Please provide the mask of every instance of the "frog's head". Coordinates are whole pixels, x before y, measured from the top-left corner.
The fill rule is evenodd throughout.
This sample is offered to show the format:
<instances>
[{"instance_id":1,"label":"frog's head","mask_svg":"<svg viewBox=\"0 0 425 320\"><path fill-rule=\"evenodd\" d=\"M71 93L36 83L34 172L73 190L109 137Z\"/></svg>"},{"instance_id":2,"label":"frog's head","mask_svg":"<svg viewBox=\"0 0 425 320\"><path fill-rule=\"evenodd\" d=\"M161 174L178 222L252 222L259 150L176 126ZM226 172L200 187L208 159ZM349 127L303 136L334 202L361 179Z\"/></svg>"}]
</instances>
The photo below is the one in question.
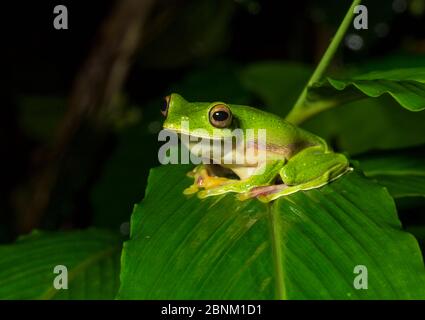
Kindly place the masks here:
<instances>
[{"instance_id":1,"label":"frog's head","mask_svg":"<svg viewBox=\"0 0 425 320\"><path fill-rule=\"evenodd\" d=\"M230 131L236 127L236 121L232 114L232 106L221 102L215 102L211 103L203 102L188 102L178 94L174 93L164 98L164 104L161 109L161 113L164 115L165 119L163 126L166 129L171 130L177 133L204 138L222 139L231 135Z\"/></svg>"}]
</instances>

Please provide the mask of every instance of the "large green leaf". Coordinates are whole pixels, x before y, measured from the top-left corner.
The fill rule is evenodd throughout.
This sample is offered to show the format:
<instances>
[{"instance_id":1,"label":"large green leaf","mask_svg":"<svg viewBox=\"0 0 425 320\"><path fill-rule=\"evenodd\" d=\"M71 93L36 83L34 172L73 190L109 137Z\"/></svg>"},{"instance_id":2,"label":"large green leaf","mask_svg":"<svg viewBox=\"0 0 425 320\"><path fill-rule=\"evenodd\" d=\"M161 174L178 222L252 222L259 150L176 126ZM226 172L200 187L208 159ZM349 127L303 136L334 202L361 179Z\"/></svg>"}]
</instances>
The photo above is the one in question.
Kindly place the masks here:
<instances>
[{"instance_id":1,"label":"large green leaf","mask_svg":"<svg viewBox=\"0 0 425 320\"><path fill-rule=\"evenodd\" d=\"M423 147L409 150L396 150L377 153L373 155L367 155L359 157L360 165L366 176L375 179L381 184L387 187L393 197L420 196L425 196L425 150Z\"/></svg>"},{"instance_id":2,"label":"large green leaf","mask_svg":"<svg viewBox=\"0 0 425 320\"><path fill-rule=\"evenodd\" d=\"M145 199L134 210L131 223L131 239L125 243L122 258L121 286L118 297L122 299L255 299L332 299L425 298L425 271L418 245L413 236L401 230L393 200L384 188L355 172L349 174L322 188L298 193L279 199L271 205L254 200L239 202L231 195L209 198L202 201L195 197L186 198L181 191L191 182L184 174L190 167L169 165L151 170ZM367 290L358 290L353 287L355 265L365 265L368 269L369 281Z\"/></svg>"},{"instance_id":3,"label":"large green leaf","mask_svg":"<svg viewBox=\"0 0 425 320\"><path fill-rule=\"evenodd\" d=\"M321 93L332 100L321 100L320 106L328 107L327 103L338 105L347 102L345 105L319 113L304 122L302 126L331 142L335 149L355 154L374 149L390 149L408 147L425 143L425 112L413 113L404 108L399 107L396 101L388 95L384 95L378 98L349 101L364 96L358 89L352 88L353 98L348 94L350 90L346 89L346 95L329 86L321 89ZM251 104L262 106L271 112L283 117L288 113L311 74L312 70L305 65L277 61L273 62L258 62L247 66L240 71L240 82L249 90L254 93L261 102L251 102ZM396 60L389 60L381 59L378 67L407 67ZM356 67L356 73L372 69L379 62L375 61L371 65ZM419 61L413 57L403 59L412 62L409 66L418 65L417 71L423 64L423 59ZM355 73L352 71L344 75L350 77ZM357 130L360 126L362 130Z\"/></svg>"},{"instance_id":4,"label":"large green leaf","mask_svg":"<svg viewBox=\"0 0 425 320\"><path fill-rule=\"evenodd\" d=\"M116 235L105 231L92 229L85 231L61 232L34 232L30 235L22 238L13 244L0 246L0 299L113 299L118 288L119 280L121 241ZM68 271L68 289L56 290L53 285L53 281L58 275L53 272L56 265L66 266Z\"/></svg>"},{"instance_id":5,"label":"large green leaf","mask_svg":"<svg viewBox=\"0 0 425 320\"><path fill-rule=\"evenodd\" d=\"M352 79L335 79L328 76L325 81L315 84L309 91L314 100L320 100L337 99L343 95L351 98L378 97L384 94L388 94L394 98L401 106L411 111L420 111L425 109L425 68L406 68L402 69L379 71L374 71L366 74L354 76ZM335 90L327 90L330 88Z\"/></svg>"},{"instance_id":6,"label":"large green leaf","mask_svg":"<svg viewBox=\"0 0 425 320\"><path fill-rule=\"evenodd\" d=\"M381 71L375 71L364 74L351 77L338 79L330 77L326 78L322 81L315 83L308 88L307 94L305 102L297 106L288 114L286 119L294 123L298 124L315 115L325 110L347 103L347 102L369 97L376 98L386 94L390 96L403 107L411 111L420 111L425 109L425 68L406 68Z\"/></svg>"}]
</instances>

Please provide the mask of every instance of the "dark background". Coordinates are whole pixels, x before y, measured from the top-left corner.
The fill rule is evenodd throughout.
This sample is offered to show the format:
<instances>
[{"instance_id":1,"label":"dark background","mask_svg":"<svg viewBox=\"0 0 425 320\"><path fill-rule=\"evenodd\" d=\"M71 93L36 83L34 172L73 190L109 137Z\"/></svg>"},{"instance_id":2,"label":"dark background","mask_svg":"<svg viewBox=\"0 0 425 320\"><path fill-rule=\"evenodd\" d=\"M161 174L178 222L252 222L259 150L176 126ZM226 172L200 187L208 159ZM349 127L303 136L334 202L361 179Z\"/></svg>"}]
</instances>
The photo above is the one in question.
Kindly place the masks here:
<instances>
[{"instance_id":1,"label":"dark background","mask_svg":"<svg viewBox=\"0 0 425 320\"><path fill-rule=\"evenodd\" d=\"M7 242L36 228L56 230L94 226L112 228L126 234L132 206L143 198L149 169L157 164L157 134L162 120L159 111L162 97L174 91L182 92L188 100L225 100L231 103L242 102L257 105L263 103L258 97L240 86L235 79L240 68L256 62L273 60L297 62L311 67L318 62L336 28L350 5L350 1L330 1L182 0L154 1L142 16L137 46L124 61L123 81L105 89L102 81L119 78L109 68L118 55L116 33L134 20L137 10L127 10L127 15L111 22L121 6L133 1L74 1L22 1L3 7L2 105L0 109L2 164L0 168L0 241ZM363 37L363 44L357 51L343 43L330 71L362 65L364 69L377 68L387 63L387 67L416 65L425 66L425 0L365 1L369 11L369 29L363 31L349 30ZM418 198L398 203L402 221L407 225L425 220L416 214L425 205ZM60 4L68 6L69 30L53 29L53 8ZM329 139L336 150L345 148L336 135ZM364 130L358 120L356 130ZM404 147L414 143L407 143L393 146Z\"/></svg>"}]
</instances>

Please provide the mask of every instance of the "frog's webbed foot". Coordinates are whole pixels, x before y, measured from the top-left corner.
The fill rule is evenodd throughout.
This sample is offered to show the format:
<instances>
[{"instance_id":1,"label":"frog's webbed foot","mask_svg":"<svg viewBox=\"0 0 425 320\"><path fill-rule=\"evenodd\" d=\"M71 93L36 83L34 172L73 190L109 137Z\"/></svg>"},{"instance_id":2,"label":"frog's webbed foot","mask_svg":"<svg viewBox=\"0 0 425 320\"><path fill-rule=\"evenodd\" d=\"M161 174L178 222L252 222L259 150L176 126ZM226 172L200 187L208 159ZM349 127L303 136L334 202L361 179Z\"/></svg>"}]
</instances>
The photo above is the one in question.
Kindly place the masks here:
<instances>
[{"instance_id":1,"label":"frog's webbed foot","mask_svg":"<svg viewBox=\"0 0 425 320\"><path fill-rule=\"evenodd\" d=\"M204 164L196 166L192 171L190 171L187 175L194 178L194 183L182 192L187 195L197 193L201 188L207 190L216 188L230 182L234 181L233 179L229 179L224 177L216 176L214 172L213 167L209 165L202 165Z\"/></svg>"}]
</instances>

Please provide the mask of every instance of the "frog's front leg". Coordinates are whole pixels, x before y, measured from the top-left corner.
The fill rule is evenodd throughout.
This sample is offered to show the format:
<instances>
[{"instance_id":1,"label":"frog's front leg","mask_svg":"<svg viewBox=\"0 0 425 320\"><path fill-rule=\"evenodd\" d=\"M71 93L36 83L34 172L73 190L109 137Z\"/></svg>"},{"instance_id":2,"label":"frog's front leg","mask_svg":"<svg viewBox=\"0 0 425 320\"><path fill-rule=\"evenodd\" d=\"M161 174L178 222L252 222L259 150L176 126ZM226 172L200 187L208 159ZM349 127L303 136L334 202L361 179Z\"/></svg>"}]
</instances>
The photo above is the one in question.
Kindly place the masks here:
<instances>
[{"instance_id":1,"label":"frog's front leg","mask_svg":"<svg viewBox=\"0 0 425 320\"><path fill-rule=\"evenodd\" d=\"M210 196L218 195L230 192L242 193L246 193L252 189L257 187L270 185L274 182L285 162L284 160L278 160L269 162L259 167L253 175L246 179L242 180L229 179L223 185L201 191L197 194L200 198L204 198Z\"/></svg>"},{"instance_id":2,"label":"frog's front leg","mask_svg":"<svg viewBox=\"0 0 425 320\"><path fill-rule=\"evenodd\" d=\"M258 196L259 201L269 202L282 196L291 194L303 190L318 188L336 179L348 171L353 170L349 166L348 159L342 154L330 152L321 148L323 147L310 147L300 152L290 159L286 165L281 168L280 173L283 183L280 188L273 189L268 193L262 194Z\"/></svg>"}]
</instances>

